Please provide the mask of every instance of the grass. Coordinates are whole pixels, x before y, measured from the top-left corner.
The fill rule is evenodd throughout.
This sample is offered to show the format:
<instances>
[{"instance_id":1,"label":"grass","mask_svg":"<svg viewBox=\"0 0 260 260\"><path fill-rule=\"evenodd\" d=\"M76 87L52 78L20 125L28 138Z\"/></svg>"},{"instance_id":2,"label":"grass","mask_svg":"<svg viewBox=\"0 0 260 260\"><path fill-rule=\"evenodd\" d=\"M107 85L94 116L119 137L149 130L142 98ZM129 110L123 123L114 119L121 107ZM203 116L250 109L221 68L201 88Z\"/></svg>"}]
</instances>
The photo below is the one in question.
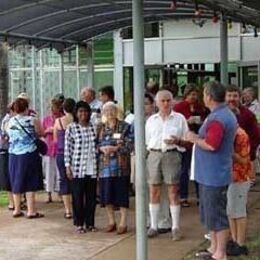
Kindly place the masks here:
<instances>
[{"instance_id":1,"label":"grass","mask_svg":"<svg viewBox=\"0 0 260 260\"><path fill-rule=\"evenodd\" d=\"M8 204L8 200L7 193L3 191L0 191L0 207L6 207Z\"/></svg>"}]
</instances>

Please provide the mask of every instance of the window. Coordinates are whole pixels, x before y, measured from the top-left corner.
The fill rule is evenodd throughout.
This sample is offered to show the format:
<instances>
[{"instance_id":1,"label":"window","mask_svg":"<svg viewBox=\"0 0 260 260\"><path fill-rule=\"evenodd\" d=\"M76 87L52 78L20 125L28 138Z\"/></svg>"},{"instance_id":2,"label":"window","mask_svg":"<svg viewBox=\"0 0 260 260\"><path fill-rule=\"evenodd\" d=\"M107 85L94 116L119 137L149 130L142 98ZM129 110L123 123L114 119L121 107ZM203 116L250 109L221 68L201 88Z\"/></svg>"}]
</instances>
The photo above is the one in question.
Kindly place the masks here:
<instances>
[{"instance_id":1,"label":"window","mask_svg":"<svg viewBox=\"0 0 260 260\"><path fill-rule=\"evenodd\" d=\"M154 23L145 24L144 27L144 37L147 38L154 38L159 37L159 24L158 22L154 22ZM128 27L130 28L123 29L121 33L122 38L125 39L132 39L133 37L133 32L132 27Z\"/></svg>"}]
</instances>

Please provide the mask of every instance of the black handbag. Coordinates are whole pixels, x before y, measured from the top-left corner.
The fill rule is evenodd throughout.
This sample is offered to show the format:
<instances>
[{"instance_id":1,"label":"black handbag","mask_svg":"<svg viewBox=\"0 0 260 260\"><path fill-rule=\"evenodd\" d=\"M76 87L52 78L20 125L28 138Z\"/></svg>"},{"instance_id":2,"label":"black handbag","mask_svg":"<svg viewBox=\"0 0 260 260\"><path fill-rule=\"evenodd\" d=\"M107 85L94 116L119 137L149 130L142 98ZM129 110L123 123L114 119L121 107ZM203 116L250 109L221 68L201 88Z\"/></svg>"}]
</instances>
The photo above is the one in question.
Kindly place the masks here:
<instances>
[{"instance_id":1,"label":"black handbag","mask_svg":"<svg viewBox=\"0 0 260 260\"><path fill-rule=\"evenodd\" d=\"M40 138L34 137L31 135L19 121L16 117L15 119L20 126L23 130L34 142L37 148L38 153L42 155L46 155L48 151L48 147L46 143L42 140Z\"/></svg>"}]
</instances>

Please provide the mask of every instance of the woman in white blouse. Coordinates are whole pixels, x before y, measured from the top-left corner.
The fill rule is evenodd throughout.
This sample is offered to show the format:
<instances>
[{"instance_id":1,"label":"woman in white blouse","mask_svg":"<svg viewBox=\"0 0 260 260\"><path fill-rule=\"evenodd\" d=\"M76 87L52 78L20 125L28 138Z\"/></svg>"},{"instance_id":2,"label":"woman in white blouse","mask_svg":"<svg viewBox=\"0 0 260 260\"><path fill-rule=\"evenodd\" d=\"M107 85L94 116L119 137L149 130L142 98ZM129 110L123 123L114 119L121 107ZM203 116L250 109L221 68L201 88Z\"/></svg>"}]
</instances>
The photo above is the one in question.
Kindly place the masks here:
<instances>
[{"instance_id":1,"label":"woman in white blouse","mask_svg":"<svg viewBox=\"0 0 260 260\"><path fill-rule=\"evenodd\" d=\"M65 148L64 157L67 177L71 180L72 197L74 225L76 226L76 233L85 233L87 229L92 232L96 230L94 222L96 203L96 175L97 171L96 166L96 158L95 135L94 128L90 122L91 110L88 104L83 101L79 101L76 105L75 109L74 122L67 127L65 134Z\"/></svg>"}]
</instances>

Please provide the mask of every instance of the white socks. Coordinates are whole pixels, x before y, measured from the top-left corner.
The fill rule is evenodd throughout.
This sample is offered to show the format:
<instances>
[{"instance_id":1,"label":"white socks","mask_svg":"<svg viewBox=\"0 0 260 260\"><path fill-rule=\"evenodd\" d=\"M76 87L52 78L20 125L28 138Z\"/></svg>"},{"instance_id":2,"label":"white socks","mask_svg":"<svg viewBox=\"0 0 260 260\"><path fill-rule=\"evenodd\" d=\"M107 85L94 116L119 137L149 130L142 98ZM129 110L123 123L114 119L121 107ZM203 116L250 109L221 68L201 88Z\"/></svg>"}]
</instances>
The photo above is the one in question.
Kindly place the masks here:
<instances>
[{"instance_id":1,"label":"white socks","mask_svg":"<svg viewBox=\"0 0 260 260\"><path fill-rule=\"evenodd\" d=\"M151 225L150 226L152 229L157 230L158 228L158 217L160 208L160 204L149 204L150 218Z\"/></svg>"},{"instance_id":2,"label":"white socks","mask_svg":"<svg viewBox=\"0 0 260 260\"><path fill-rule=\"evenodd\" d=\"M180 205L170 205L170 209L172 220L172 230L175 229L179 229L180 215Z\"/></svg>"}]
</instances>

